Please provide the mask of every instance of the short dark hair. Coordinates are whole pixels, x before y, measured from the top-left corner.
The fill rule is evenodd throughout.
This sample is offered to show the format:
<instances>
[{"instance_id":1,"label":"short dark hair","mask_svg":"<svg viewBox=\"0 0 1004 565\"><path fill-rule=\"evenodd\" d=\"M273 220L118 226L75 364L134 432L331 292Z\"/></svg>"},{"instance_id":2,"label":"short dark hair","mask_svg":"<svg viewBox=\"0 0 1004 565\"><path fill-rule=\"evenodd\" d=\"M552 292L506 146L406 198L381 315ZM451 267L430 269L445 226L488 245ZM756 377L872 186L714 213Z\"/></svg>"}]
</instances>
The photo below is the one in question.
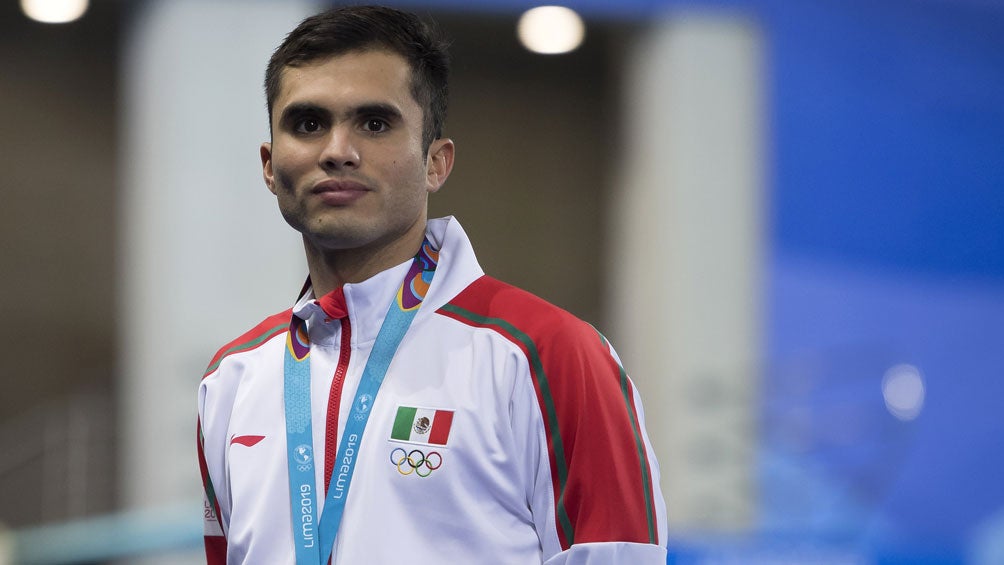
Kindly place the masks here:
<instances>
[{"instance_id":1,"label":"short dark hair","mask_svg":"<svg viewBox=\"0 0 1004 565\"><path fill-rule=\"evenodd\" d=\"M414 14L379 6L350 6L329 10L307 18L289 33L270 58L265 77L265 90L270 128L273 106L281 87L281 75L284 67L295 67L324 58L356 51L375 49L386 49L404 58L411 69L411 92L414 99L423 109L423 146L426 151L435 139L441 138L447 110L449 69L448 45L436 28L424 22Z\"/></svg>"}]
</instances>

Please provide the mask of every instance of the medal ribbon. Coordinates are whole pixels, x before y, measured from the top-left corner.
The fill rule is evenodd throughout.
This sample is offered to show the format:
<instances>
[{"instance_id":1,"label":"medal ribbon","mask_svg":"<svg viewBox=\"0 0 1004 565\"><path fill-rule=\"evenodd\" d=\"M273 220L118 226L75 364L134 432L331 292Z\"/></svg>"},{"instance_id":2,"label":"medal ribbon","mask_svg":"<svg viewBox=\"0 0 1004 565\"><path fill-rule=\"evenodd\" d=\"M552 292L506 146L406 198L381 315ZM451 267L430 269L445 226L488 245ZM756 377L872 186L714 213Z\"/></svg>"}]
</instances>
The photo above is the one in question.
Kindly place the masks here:
<instances>
[{"instance_id":1,"label":"medal ribbon","mask_svg":"<svg viewBox=\"0 0 1004 565\"><path fill-rule=\"evenodd\" d=\"M318 512L316 502L310 391L310 341L305 321L294 314L291 318L284 359L284 397L291 519L297 565L323 565L328 561L341 520L359 449L373 403L393 358L424 298L434 275L438 260L438 251L425 239L402 284L391 303L365 367L339 445L322 516Z\"/></svg>"}]
</instances>

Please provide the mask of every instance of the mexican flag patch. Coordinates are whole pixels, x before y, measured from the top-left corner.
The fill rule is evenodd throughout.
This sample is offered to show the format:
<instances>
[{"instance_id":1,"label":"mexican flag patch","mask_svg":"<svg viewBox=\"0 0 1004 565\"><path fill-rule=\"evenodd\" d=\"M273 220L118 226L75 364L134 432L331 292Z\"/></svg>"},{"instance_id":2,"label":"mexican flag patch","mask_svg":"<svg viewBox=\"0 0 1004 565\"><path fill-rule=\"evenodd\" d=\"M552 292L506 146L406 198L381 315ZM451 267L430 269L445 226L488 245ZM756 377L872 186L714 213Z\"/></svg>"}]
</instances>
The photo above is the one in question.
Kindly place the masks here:
<instances>
[{"instance_id":1,"label":"mexican flag patch","mask_svg":"<svg viewBox=\"0 0 1004 565\"><path fill-rule=\"evenodd\" d=\"M451 428L454 411L412 407L400 406L397 411L391 434L391 439L400 441L423 444L446 445Z\"/></svg>"}]
</instances>

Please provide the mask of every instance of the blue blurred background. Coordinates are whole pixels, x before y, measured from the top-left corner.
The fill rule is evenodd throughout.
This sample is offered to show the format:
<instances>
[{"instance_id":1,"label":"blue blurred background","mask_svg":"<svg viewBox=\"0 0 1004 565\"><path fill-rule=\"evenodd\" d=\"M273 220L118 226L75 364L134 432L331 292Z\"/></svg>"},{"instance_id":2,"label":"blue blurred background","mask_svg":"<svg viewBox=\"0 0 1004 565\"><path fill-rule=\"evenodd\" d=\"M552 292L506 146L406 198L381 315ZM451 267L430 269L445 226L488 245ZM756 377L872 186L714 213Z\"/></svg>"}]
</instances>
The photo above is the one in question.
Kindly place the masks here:
<instances>
[{"instance_id":1,"label":"blue blurred background","mask_svg":"<svg viewBox=\"0 0 1004 565\"><path fill-rule=\"evenodd\" d=\"M838 441L817 433L805 455L817 470L818 487L842 493L829 525L834 535L860 536L890 544L942 547L949 553L965 548L979 528L1004 517L1004 456L1001 449L1004 352L1004 114L1004 13L999 3L889 2L816 2L768 8L773 41L773 109L776 147L770 299L770 357L786 364L811 351L818 389L812 399L812 430L828 430L859 418L857 431ZM896 363L910 363L922 373L928 395L916 420L891 423L879 404L864 402L880 385L874 377ZM768 442L782 458L793 456L781 442ZM769 385L783 386L783 370L769 376ZM861 404L851 414L840 410L851 399Z\"/></svg>"}]
</instances>

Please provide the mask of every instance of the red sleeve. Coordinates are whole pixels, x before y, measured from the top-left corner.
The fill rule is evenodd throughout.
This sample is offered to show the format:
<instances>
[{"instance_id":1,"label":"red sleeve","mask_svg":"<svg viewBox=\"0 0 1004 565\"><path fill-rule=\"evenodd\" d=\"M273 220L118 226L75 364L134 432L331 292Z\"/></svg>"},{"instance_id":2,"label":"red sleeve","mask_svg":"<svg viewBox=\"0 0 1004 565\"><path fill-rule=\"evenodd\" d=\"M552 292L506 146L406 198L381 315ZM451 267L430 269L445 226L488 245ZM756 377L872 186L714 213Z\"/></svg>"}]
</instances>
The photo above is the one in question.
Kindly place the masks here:
<instances>
[{"instance_id":1,"label":"red sleeve","mask_svg":"<svg viewBox=\"0 0 1004 565\"><path fill-rule=\"evenodd\" d=\"M586 324L579 322L537 342L540 365L533 370L544 375L535 377L538 401L546 421L559 528L567 544L616 541L659 544L651 467L634 400L633 386L625 372L611 355L609 348L598 332Z\"/></svg>"},{"instance_id":2,"label":"red sleeve","mask_svg":"<svg viewBox=\"0 0 1004 565\"><path fill-rule=\"evenodd\" d=\"M633 384L612 354L604 338L591 326L560 309L532 295L485 276L440 310L445 315L474 326L492 328L521 349L527 358L546 433L559 538L563 551L578 543L617 542L660 544L652 469L642 425L635 405Z\"/></svg>"}]
</instances>

